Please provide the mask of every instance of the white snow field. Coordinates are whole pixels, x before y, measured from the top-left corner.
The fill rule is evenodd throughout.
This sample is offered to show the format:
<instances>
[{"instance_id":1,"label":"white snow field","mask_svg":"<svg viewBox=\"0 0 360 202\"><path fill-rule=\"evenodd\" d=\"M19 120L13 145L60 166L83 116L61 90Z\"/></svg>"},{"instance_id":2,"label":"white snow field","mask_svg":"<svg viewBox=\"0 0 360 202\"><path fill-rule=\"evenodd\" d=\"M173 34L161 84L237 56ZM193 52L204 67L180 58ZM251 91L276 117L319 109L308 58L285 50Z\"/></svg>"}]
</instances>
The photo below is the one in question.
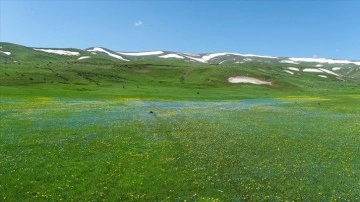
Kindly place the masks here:
<instances>
[{"instance_id":1,"label":"white snow field","mask_svg":"<svg viewBox=\"0 0 360 202\"><path fill-rule=\"evenodd\" d=\"M335 71L339 70L343 67L333 67L332 70Z\"/></svg>"},{"instance_id":2,"label":"white snow field","mask_svg":"<svg viewBox=\"0 0 360 202\"><path fill-rule=\"evenodd\" d=\"M188 58L192 60L199 61L197 62L207 63L207 61L201 58L192 57L190 56L185 56Z\"/></svg>"},{"instance_id":3,"label":"white snow field","mask_svg":"<svg viewBox=\"0 0 360 202\"><path fill-rule=\"evenodd\" d=\"M320 70L326 73L330 74L340 77L343 75L340 75L329 70L323 68L319 68Z\"/></svg>"},{"instance_id":4,"label":"white snow field","mask_svg":"<svg viewBox=\"0 0 360 202\"><path fill-rule=\"evenodd\" d=\"M184 57L176 54L167 54L165 55L159 56L159 58L171 58L184 59Z\"/></svg>"},{"instance_id":5,"label":"white snow field","mask_svg":"<svg viewBox=\"0 0 360 202\"><path fill-rule=\"evenodd\" d=\"M2 53L6 54L7 55L11 55L11 52L0 51Z\"/></svg>"},{"instance_id":6,"label":"white snow field","mask_svg":"<svg viewBox=\"0 0 360 202\"><path fill-rule=\"evenodd\" d=\"M299 64L299 63L289 60L281 60L280 63L284 63L293 64Z\"/></svg>"},{"instance_id":7,"label":"white snow field","mask_svg":"<svg viewBox=\"0 0 360 202\"><path fill-rule=\"evenodd\" d=\"M91 57L89 56L83 56L81 57L80 57L76 60L81 60L86 59Z\"/></svg>"},{"instance_id":8,"label":"white snow field","mask_svg":"<svg viewBox=\"0 0 360 202\"><path fill-rule=\"evenodd\" d=\"M299 68L293 67L288 67L287 69L294 71L299 71Z\"/></svg>"},{"instance_id":9,"label":"white snow field","mask_svg":"<svg viewBox=\"0 0 360 202\"><path fill-rule=\"evenodd\" d=\"M87 51L92 52L102 52L107 54L112 57L122 60L126 61L130 61L126 59L125 59L119 55L112 53L103 49L104 48L95 47L95 48L87 50Z\"/></svg>"},{"instance_id":10,"label":"white snow field","mask_svg":"<svg viewBox=\"0 0 360 202\"><path fill-rule=\"evenodd\" d=\"M258 85L272 85L272 83L270 82L260 80L255 78L242 76L237 76L235 77L230 77L228 78L228 82L233 83L248 83Z\"/></svg>"},{"instance_id":11,"label":"white snow field","mask_svg":"<svg viewBox=\"0 0 360 202\"><path fill-rule=\"evenodd\" d=\"M165 53L162 51L149 51L145 52L118 52L116 53L128 56L144 56L155 55L159 55Z\"/></svg>"},{"instance_id":12,"label":"white snow field","mask_svg":"<svg viewBox=\"0 0 360 202\"><path fill-rule=\"evenodd\" d=\"M307 62L320 63L337 64L353 64L360 65L360 62L351 61L347 60L338 60L323 58L289 58L289 60L296 62Z\"/></svg>"},{"instance_id":13,"label":"white snow field","mask_svg":"<svg viewBox=\"0 0 360 202\"><path fill-rule=\"evenodd\" d=\"M49 53L57 54L62 55L73 56L77 56L81 54L78 52L70 51L55 49L57 50L53 49L42 49L34 48L34 50L41 51Z\"/></svg>"},{"instance_id":14,"label":"white snow field","mask_svg":"<svg viewBox=\"0 0 360 202\"><path fill-rule=\"evenodd\" d=\"M278 57L268 56L266 56L250 54L246 54L232 53L223 52L221 53L214 53L203 56L202 59L206 60L204 61L209 61L211 59L219 56L230 55L240 56L247 57L256 57L267 58L271 58L273 59Z\"/></svg>"},{"instance_id":15,"label":"white snow field","mask_svg":"<svg viewBox=\"0 0 360 202\"><path fill-rule=\"evenodd\" d=\"M282 70L288 73L293 75L294 73L288 70Z\"/></svg>"},{"instance_id":16,"label":"white snow field","mask_svg":"<svg viewBox=\"0 0 360 202\"><path fill-rule=\"evenodd\" d=\"M304 71L302 72L310 72L317 73L321 73L324 72L318 69L310 68L306 68L302 70Z\"/></svg>"},{"instance_id":17,"label":"white snow field","mask_svg":"<svg viewBox=\"0 0 360 202\"><path fill-rule=\"evenodd\" d=\"M204 63L206 63L210 62L208 61L217 57L224 56L228 55L228 56L232 55L236 56L249 57L256 57L265 58L269 58L273 59L278 57L268 56L259 55L249 54L244 54L234 53L222 52L220 53L216 53L206 54L201 57L198 57L201 55L189 54L185 54L185 58L186 57L193 60ZM253 60L249 58L245 58L244 61L251 61Z\"/></svg>"}]
</instances>

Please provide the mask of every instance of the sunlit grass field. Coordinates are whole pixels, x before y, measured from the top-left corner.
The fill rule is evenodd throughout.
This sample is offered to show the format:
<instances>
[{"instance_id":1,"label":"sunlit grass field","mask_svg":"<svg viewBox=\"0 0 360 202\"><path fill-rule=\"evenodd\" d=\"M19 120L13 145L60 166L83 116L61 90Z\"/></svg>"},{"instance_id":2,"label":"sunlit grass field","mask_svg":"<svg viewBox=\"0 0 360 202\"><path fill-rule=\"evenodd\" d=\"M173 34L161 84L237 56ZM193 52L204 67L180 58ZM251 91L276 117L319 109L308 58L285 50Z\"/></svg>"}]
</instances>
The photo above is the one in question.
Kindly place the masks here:
<instances>
[{"instance_id":1,"label":"sunlit grass field","mask_svg":"<svg viewBox=\"0 0 360 202\"><path fill-rule=\"evenodd\" d=\"M0 68L0 201L314 201L360 201L360 96L359 80L354 77L342 83L334 77L324 79L312 74L298 73L290 75L275 63L247 63L239 65L211 65L172 60L141 60L124 63L99 57L88 61L74 61L65 56L57 57L42 53L31 54L25 50L16 54L20 62L2 61ZM248 84L232 84L227 81L228 77L242 75L272 82L273 86L260 86Z\"/></svg>"},{"instance_id":2,"label":"sunlit grass field","mask_svg":"<svg viewBox=\"0 0 360 202\"><path fill-rule=\"evenodd\" d=\"M61 98L37 96L28 99L9 97L1 100L0 183L0 201L193 201L360 201L360 110L357 97L354 95L328 99L308 96L284 96L275 98L222 101L187 101L132 99L99 99Z\"/></svg>"}]
</instances>

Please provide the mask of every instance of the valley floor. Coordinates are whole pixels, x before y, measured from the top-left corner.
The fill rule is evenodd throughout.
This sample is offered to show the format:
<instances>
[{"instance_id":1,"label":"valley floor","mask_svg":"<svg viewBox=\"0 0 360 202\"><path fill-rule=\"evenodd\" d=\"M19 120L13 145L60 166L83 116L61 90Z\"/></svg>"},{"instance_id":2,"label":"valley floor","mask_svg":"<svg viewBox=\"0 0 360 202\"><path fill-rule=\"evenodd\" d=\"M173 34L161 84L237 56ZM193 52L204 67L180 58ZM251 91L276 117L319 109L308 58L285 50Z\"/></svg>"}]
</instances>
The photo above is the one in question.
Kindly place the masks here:
<instances>
[{"instance_id":1,"label":"valley floor","mask_svg":"<svg viewBox=\"0 0 360 202\"><path fill-rule=\"evenodd\" d=\"M341 80L332 74L324 79L313 73L298 71L293 74L284 71L289 69L286 64L253 62L238 64L211 65L174 60L140 60L127 62L111 61L101 57L78 61L68 56L56 57L48 53L34 53L23 47L18 47L11 51L18 62L5 60L0 65L0 201L183 201L360 201L360 134L359 79L357 71ZM257 85L231 82L230 78L250 80L254 83L265 82L272 85ZM303 69L312 65L299 65Z\"/></svg>"},{"instance_id":2,"label":"valley floor","mask_svg":"<svg viewBox=\"0 0 360 202\"><path fill-rule=\"evenodd\" d=\"M356 94L328 98L311 96L281 96L272 98L223 101L188 101L133 99L64 98L39 96L19 97L14 96L2 97L0 104L1 110L0 160L1 201L31 201L35 200L68 201L99 201L103 200L118 201L160 200L165 201L187 200L194 201L283 201L287 200L306 201L360 201L360 154L360 113Z\"/></svg>"}]
</instances>

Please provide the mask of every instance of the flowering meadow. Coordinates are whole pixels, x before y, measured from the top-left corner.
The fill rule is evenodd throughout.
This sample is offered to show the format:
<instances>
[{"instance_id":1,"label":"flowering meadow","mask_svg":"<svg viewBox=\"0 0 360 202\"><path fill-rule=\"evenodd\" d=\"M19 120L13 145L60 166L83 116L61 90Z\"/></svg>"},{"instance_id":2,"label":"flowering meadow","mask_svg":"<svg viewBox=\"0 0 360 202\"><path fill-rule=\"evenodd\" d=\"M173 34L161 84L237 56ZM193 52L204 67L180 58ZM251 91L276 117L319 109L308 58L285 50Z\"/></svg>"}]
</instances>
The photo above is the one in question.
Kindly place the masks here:
<instances>
[{"instance_id":1,"label":"flowering meadow","mask_svg":"<svg viewBox=\"0 0 360 202\"><path fill-rule=\"evenodd\" d=\"M35 97L31 99L1 99L0 172L0 201L7 201L264 201L360 201L360 110L356 96L339 99L321 100L317 98L305 97L282 97L271 99L253 99L234 101L184 101L113 99L74 99L43 97Z\"/></svg>"}]
</instances>

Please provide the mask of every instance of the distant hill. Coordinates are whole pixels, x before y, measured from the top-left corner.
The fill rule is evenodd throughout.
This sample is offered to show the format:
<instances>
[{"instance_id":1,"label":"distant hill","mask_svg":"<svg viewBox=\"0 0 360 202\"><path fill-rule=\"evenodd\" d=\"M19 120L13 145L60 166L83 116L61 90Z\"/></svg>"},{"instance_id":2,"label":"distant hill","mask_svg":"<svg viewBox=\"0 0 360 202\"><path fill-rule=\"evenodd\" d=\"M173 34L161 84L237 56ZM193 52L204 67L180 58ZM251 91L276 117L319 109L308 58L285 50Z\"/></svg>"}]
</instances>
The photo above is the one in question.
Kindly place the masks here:
<instances>
[{"instance_id":1,"label":"distant hill","mask_svg":"<svg viewBox=\"0 0 360 202\"><path fill-rule=\"evenodd\" d=\"M52 48L30 47L23 46L10 43L0 42L0 61L7 63L23 63L34 62L34 63L63 61L72 62L76 61L81 62L129 62L143 60L171 60L222 66L231 65L238 65L249 64L269 67L275 71L280 71L291 76L316 75L319 79L334 78L339 81L351 80L360 78L360 61L344 60L321 58L303 58L281 57L234 53L227 53L223 52L219 53L195 54L166 51L161 50L157 51L135 52L130 52L116 51L101 47L91 47L84 50L73 48ZM260 67L259 71L263 71Z\"/></svg>"}]
</instances>

